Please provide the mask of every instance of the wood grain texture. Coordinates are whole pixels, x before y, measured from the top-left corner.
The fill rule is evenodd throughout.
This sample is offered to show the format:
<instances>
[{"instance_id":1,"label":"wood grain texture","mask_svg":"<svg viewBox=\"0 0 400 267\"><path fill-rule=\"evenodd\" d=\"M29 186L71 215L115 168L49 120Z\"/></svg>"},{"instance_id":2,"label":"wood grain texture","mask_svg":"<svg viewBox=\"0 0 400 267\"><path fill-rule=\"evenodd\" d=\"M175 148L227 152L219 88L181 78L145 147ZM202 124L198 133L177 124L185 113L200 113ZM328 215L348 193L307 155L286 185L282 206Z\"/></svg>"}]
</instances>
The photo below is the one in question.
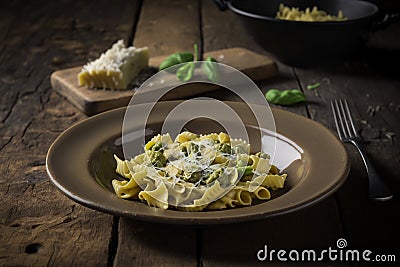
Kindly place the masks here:
<instances>
[{"instance_id":1,"label":"wood grain texture","mask_svg":"<svg viewBox=\"0 0 400 267\"><path fill-rule=\"evenodd\" d=\"M187 51L192 52L194 44L201 45L201 38L199 22L199 1L165 0L154 1L148 0L143 1L140 17L134 37L133 44L138 47L149 46L149 53L153 56L166 55L177 52Z\"/></svg>"},{"instance_id":2,"label":"wood grain texture","mask_svg":"<svg viewBox=\"0 0 400 267\"><path fill-rule=\"evenodd\" d=\"M204 266L236 266L263 265L267 264L257 260L256 253L266 245L273 249L304 248L310 247L319 248L335 244L336 238L343 236L337 204L333 198L329 199L313 207L289 215L285 215L260 221L225 227L218 227L214 229L202 229L202 236L203 246L201 259ZM239 45L263 54L268 54L258 46L241 26L233 13L228 11L224 12L219 11L211 1L202 1L203 34L204 46L205 51L222 47L228 44ZM283 90L300 87L296 74L292 68L278 62L279 74L275 78L259 82L258 85L264 94L270 89L275 88ZM279 107L304 116L308 115L305 103L289 107ZM285 266L287 263L276 261L267 263L272 266ZM299 239L304 241L297 244L290 236L305 235ZM241 230L237 235L233 234L233 228ZM319 214L318 219L309 214ZM312 241L308 240L307 236L313 236ZM319 227L324 224L324 228Z\"/></svg>"},{"instance_id":3,"label":"wood grain texture","mask_svg":"<svg viewBox=\"0 0 400 267\"><path fill-rule=\"evenodd\" d=\"M108 252L108 247L111 236L111 221L109 215L90 210L73 203L55 190L54 186L47 180L41 181L32 180L24 183L0 184L0 197L7 206L2 206L0 226L0 237L1 241L0 252L0 266L107 266Z\"/></svg>"},{"instance_id":4,"label":"wood grain texture","mask_svg":"<svg viewBox=\"0 0 400 267\"><path fill-rule=\"evenodd\" d=\"M78 85L77 75L83 67L74 67L54 72L51 76L51 84L54 90L62 95L73 104L86 114L91 115L115 108L127 105L135 93L134 89L139 87L139 82L131 82L132 85L125 90L93 89ZM254 80L264 80L275 76L279 73L276 63L268 57L243 48L230 48L214 51L210 51L204 54L205 58L209 56L215 58L220 62L241 71ZM219 87L211 86L199 86L192 89L194 90L179 90L179 93L170 94L168 99L179 99L200 94L207 91L217 90ZM168 55L164 55L150 58L149 62L150 68L142 72L135 80L144 80L156 71L161 63ZM171 85L175 84L176 77L171 75L170 80L165 81L165 84ZM165 87L161 87L153 90L165 91ZM149 98L150 102L154 98Z\"/></svg>"},{"instance_id":5,"label":"wood grain texture","mask_svg":"<svg viewBox=\"0 0 400 267\"><path fill-rule=\"evenodd\" d=\"M201 11L202 23L203 43L204 51L209 51L233 47L242 47L250 49L258 53L267 54L253 39L252 36L247 33L239 22L238 19L234 13L228 10L223 12L219 10L213 1L201 1Z\"/></svg>"},{"instance_id":6,"label":"wood grain texture","mask_svg":"<svg viewBox=\"0 0 400 267\"><path fill-rule=\"evenodd\" d=\"M117 249L115 255L115 259L114 263L119 266L128 265L132 265L132 261L138 265L145 266L194 266L198 264L196 249L198 241L195 234L196 229L184 230L176 235L172 234L179 228L160 225L132 222L128 220L121 219L119 223ZM172 0L174 1L167 0L157 1L145 0L142 5L140 16L134 37L133 44L139 47L144 45L149 46L150 55L154 56L167 55L171 53L185 51L192 51L194 42L200 45L200 27L198 1ZM175 251L176 247L183 251ZM134 249L138 251L131 251Z\"/></svg>"},{"instance_id":7,"label":"wood grain texture","mask_svg":"<svg viewBox=\"0 0 400 267\"><path fill-rule=\"evenodd\" d=\"M85 1L85 3L67 0L62 2L40 1L31 2L19 1L1 4L0 61L7 64L0 64L0 134L0 196L2 203L0 210L0 266L107 266L109 258L109 245L112 238L112 216L85 208L76 204L60 193L48 180L45 168L45 157L49 147L56 137L73 123L87 117L50 89L50 75L54 70L82 64L91 58L95 57L117 39L129 37L135 5L125 1L116 1L114 6L104 1Z\"/></svg>"},{"instance_id":8,"label":"wood grain texture","mask_svg":"<svg viewBox=\"0 0 400 267\"><path fill-rule=\"evenodd\" d=\"M399 168L400 102L398 68L400 53L399 22L373 34L364 57L327 68L301 69L279 64L279 76L257 83L264 94L270 88L286 89L299 87L306 95L308 102L283 108L318 121L335 131L328 103L331 98L341 96L349 99L361 134L368 140L367 151L383 172L396 195L391 202L375 203L368 200L366 174L359 155L352 146L347 147L352 165L348 179L335 195L316 205L294 213L254 222L197 228L171 226L132 221L97 212L76 204L60 193L48 180L45 168L45 156L49 146L60 133L77 121L87 118L82 112L52 90L49 75L56 70L79 66L96 57L118 39L132 40L135 45L149 45L156 56L184 50L192 51L194 42L198 44L203 52L235 47L243 47L268 56L241 27L232 11L220 12L211 1L158 1L144 0L138 26L134 25L141 1L76 1L67 0L60 2L41 0L33 2L19 0L0 3L0 126L0 249L0 266L164 266L247 266L251 265L288 266L287 262L256 262L256 252L266 244L272 249L285 249L298 248L323 249L335 245L337 238L345 237L350 249L371 249L374 254L395 255L397 262L385 263L385 266L397 266L400 255L398 250L399 222L397 212L399 205ZM239 100L223 91L215 91L205 95L224 100ZM350 262L351 266L376 266L376 262ZM313 90L306 90L307 85L320 82L322 86ZM348 262L326 262L327 265L346 266ZM390 139L386 133L394 133Z\"/></svg>"},{"instance_id":9,"label":"wood grain texture","mask_svg":"<svg viewBox=\"0 0 400 267\"><path fill-rule=\"evenodd\" d=\"M82 111L88 115L93 115L97 113L119 107L126 106L133 95L133 89L123 90L90 89L84 86L78 86L77 75L82 70L82 66L75 67L56 71L51 76L51 84L53 89Z\"/></svg>"},{"instance_id":10,"label":"wood grain texture","mask_svg":"<svg viewBox=\"0 0 400 267\"><path fill-rule=\"evenodd\" d=\"M347 181L336 194L344 231L349 244L355 247L372 250L375 254L395 255L398 259L399 253L393 248L397 247L397 236L400 236L399 223L399 218L394 211L400 205L399 190L400 181L397 174L399 169L400 157L400 144L397 139L400 129L400 84L395 71L399 58L400 42L396 37L400 24L397 22L397 27L393 25L384 31L378 32L372 37L364 56L347 62L340 68L336 66L322 68L317 72L305 69L295 69L295 73L308 100L307 109L312 119L320 122L335 131L334 122L329 104L332 99L339 98L344 98L348 100L354 117L357 130L366 141L365 148L368 155L394 193L394 198L387 202L373 202L368 197L368 179L362 160L354 147L350 145L346 145L352 166ZM307 85L317 83L322 84L316 90L306 90ZM365 263L358 263L354 266L365 266ZM385 264L396 266L394 262ZM388 40L392 40L389 49Z\"/></svg>"},{"instance_id":11,"label":"wood grain texture","mask_svg":"<svg viewBox=\"0 0 400 267\"><path fill-rule=\"evenodd\" d=\"M119 224L119 242L115 262L115 266L197 266L197 253L196 230L192 227L157 224L130 220L122 217Z\"/></svg>"},{"instance_id":12,"label":"wood grain texture","mask_svg":"<svg viewBox=\"0 0 400 267\"><path fill-rule=\"evenodd\" d=\"M275 88L280 89L298 88L299 86L298 82L292 68L277 61L253 40L253 38L242 26L236 15L232 12L228 10L223 12L219 10L213 1L201 1L201 12L202 20L203 46L205 52L230 47L242 47L250 50L262 55L265 55L273 60L277 63L279 71L278 75L271 79L260 81L257 84L264 95L269 89ZM289 108L290 111L306 116L306 110L304 105L300 104ZM229 95L228 94L227 99L232 100L238 100L237 96ZM218 93L211 95L214 96L218 96Z\"/></svg>"},{"instance_id":13,"label":"wood grain texture","mask_svg":"<svg viewBox=\"0 0 400 267\"><path fill-rule=\"evenodd\" d=\"M397 242L394 236L400 236L400 230L395 226L400 224L399 218L395 213L386 211L396 208L400 203L399 192L398 165L400 161L400 144L396 138L400 132L400 111L397 107L400 102L400 94L398 90L400 84L398 80L387 81L387 72L377 70L372 67L368 58L363 58L364 64L360 66L359 62L348 62L345 68L340 71L336 69L327 68L316 74L308 70L296 69L296 74L299 78L303 88L312 83L320 82L321 86L314 90L303 90L309 100L307 107L312 119L319 121L335 131L335 127L332 118L332 113L329 105L331 100L335 98L347 98L355 120L356 128L366 141L365 148L371 160L378 168L383 177L395 194L395 198L387 202L373 202L368 199L368 177L361 159L355 148L346 144L352 165L348 180L337 193L338 204L341 208L341 215L346 233L350 233L348 237L350 243L357 247L369 248L382 253L396 253L394 248ZM397 60L386 61L387 65L396 66ZM394 133L393 137L388 137L388 133ZM383 231L378 231L374 229L391 229Z\"/></svg>"},{"instance_id":14,"label":"wood grain texture","mask_svg":"<svg viewBox=\"0 0 400 267\"><path fill-rule=\"evenodd\" d=\"M316 251L320 251L330 246L335 246L338 237L343 235L342 229L335 219L339 216L335 201L332 197L328 199L314 206L292 213L257 221L236 224L211 227L203 230L202 240L203 244L202 252L203 256L202 258L203 266L289 266L299 266L303 266L304 262L284 262L279 261L276 254L272 254L272 258L270 258L273 249L276 252L281 249L288 251L295 250L301 251L305 249L313 249ZM265 245L267 245L267 259L263 261L258 260L257 256L258 250L263 250ZM309 262L306 266L321 266L321 262L314 264ZM341 263L335 266L352 266L349 264L345 264ZM329 233L325 229L330 229ZM322 216L313 216L317 214Z\"/></svg>"}]
</instances>

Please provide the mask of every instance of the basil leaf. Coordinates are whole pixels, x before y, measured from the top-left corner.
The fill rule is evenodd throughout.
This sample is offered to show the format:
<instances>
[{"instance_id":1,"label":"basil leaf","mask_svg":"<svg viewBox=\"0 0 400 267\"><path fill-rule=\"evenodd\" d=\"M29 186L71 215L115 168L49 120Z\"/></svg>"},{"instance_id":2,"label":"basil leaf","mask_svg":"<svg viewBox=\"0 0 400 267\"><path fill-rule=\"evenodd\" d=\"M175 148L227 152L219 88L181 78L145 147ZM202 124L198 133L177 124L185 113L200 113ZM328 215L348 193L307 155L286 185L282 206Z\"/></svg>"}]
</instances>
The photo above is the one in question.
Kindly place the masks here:
<instances>
[{"instance_id":1,"label":"basil leaf","mask_svg":"<svg viewBox=\"0 0 400 267\"><path fill-rule=\"evenodd\" d=\"M179 80L184 82L188 81L192 78L194 71L195 67L195 63L193 61L187 63L178 69L176 75Z\"/></svg>"},{"instance_id":2,"label":"basil leaf","mask_svg":"<svg viewBox=\"0 0 400 267\"><path fill-rule=\"evenodd\" d=\"M307 85L306 89L307 87L307 90L310 90L318 88L320 85L320 83L317 83L313 84Z\"/></svg>"},{"instance_id":3,"label":"basil leaf","mask_svg":"<svg viewBox=\"0 0 400 267\"><path fill-rule=\"evenodd\" d=\"M250 175L253 174L253 168L250 166L245 166L243 167L237 167L238 172L242 174L242 176Z\"/></svg>"},{"instance_id":4,"label":"basil leaf","mask_svg":"<svg viewBox=\"0 0 400 267\"><path fill-rule=\"evenodd\" d=\"M265 94L266 100L274 104L283 105L290 105L301 102L305 102L306 100L305 96L304 95L300 90L296 89L286 90L271 89Z\"/></svg>"},{"instance_id":5,"label":"basil leaf","mask_svg":"<svg viewBox=\"0 0 400 267\"><path fill-rule=\"evenodd\" d=\"M207 57L204 62L202 66L204 72L207 76L209 80L213 82L217 82L219 77L218 72L218 65L214 63L218 62L213 58L211 57Z\"/></svg>"},{"instance_id":6,"label":"basil leaf","mask_svg":"<svg viewBox=\"0 0 400 267\"><path fill-rule=\"evenodd\" d=\"M197 44L194 44L194 61L198 61L199 58L198 53L198 48Z\"/></svg>"},{"instance_id":7,"label":"basil leaf","mask_svg":"<svg viewBox=\"0 0 400 267\"><path fill-rule=\"evenodd\" d=\"M183 52L179 53L176 53L172 54L165 59L160 65L158 70L162 70L175 65L182 63L193 61L194 57L192 53L188 52Z\"/></svg>"},{"instance_id":8,"label":"basil leaf","mask_svg":"<svg viewBox=\"0 0 400 267\"><path fill-rule=\"evenodd\" d=\"M206 61L215 62L219 62L214 58L212 57L208 57L204 60Z\"/></svg>"}]
</instances>

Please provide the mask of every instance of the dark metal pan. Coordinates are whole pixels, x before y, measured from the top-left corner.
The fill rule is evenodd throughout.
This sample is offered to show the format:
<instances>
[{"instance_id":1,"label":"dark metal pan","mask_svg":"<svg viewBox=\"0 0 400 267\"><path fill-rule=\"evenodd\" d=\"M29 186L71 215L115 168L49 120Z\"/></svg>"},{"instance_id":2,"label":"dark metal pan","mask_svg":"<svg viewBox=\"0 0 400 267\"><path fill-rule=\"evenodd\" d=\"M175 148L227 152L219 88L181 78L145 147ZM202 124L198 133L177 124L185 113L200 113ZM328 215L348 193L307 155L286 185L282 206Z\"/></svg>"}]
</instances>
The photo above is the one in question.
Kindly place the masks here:
<instances>
[{"instance_id":1,"label":"dark metal pan","mask_svg":"<svg viewBox=\"0 0 400 267\"><path fill-rule=\"evenodd\" d=\"M309 66L322 65L344 59L359 52L366 42L375 25L384 23L378 16L379 8L374 4L366 1L350 0L239 0L228 1L224 0L214 0L222 11L228 9L237 14L246 29L264 49L270 53L283 63L296 66ZM333 15L337 15L340 9L349 20L334 22L307 22L282 20L274 18L281 2L288 7L298 7L303 10L307 7L315 6Z\"/></svg>"}]
</instances>

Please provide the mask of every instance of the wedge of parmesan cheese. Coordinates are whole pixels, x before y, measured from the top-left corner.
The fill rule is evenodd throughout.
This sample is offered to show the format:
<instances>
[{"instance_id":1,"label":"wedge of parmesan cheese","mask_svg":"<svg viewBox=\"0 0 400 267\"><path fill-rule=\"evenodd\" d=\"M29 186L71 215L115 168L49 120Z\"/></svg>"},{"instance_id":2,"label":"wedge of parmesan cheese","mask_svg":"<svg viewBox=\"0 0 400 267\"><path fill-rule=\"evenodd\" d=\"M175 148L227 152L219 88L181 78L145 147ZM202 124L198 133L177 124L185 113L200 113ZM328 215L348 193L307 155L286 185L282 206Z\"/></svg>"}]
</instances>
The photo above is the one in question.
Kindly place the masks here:
<instances>
[{"instance_id":1,"label":"wedge of parmesan cheese","mask_svg":"<svg viewBox=\"0 0 400 267\"><path fill-rule=\"evenodd\" d=\"M148 47L141 48L129 47L124 46L123 40L119 40L108 50L97 59L84 65L81 71L78 75L78 84L81 86L86 86L90 88L124 89L126 89L131 81L138 75L140 71L148 65L149 57Z\"/></svg>"}]
</instances>

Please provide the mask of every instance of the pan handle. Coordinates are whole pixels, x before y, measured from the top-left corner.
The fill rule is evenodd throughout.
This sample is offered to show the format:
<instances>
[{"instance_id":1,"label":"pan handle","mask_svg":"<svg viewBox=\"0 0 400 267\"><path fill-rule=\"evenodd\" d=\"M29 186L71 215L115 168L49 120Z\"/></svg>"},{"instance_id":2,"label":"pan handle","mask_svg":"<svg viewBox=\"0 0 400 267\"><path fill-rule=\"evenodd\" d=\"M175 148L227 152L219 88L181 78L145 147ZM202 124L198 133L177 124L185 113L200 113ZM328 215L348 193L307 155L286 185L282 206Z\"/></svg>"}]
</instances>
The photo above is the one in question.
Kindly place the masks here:
<instances>
[{"instance_id":1,"label":"pan handle","mask_svg":"<svg viewBox=\"0 0 400 267\"><path fill-rule=\"evenodd\" d=\"M214 2L220 10L220 11L224 11L228 9L228 5L226 4L227 0L214 0Z\"/></svg>"},{"instance_id":2,"label":"pan handle","mask_svg":"<svg viewBox=\"0 0 400 267\"><path fill-rule=\"evenodd\" d=\"M384 29L391 24L396 22L400 20L400 12L392 12L394 13L387 12L389 13L384 13L384 15L377 21L374 24L373 30L375 31L378 30L382 30Z\"/></svg>"}]
</instances>

